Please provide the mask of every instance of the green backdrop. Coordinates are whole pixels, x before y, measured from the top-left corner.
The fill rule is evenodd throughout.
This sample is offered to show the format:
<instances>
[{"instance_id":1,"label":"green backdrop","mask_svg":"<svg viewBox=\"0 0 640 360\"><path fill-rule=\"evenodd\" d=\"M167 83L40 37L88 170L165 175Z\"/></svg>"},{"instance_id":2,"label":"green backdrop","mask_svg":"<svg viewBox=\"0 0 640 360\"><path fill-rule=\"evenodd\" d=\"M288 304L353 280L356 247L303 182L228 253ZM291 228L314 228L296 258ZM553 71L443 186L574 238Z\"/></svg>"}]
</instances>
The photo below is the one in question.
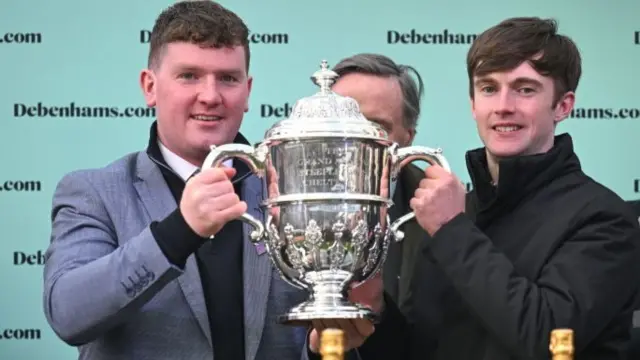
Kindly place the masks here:
<instances>
[{"instance_id":1,"label":"green backdrop","mask_svg":"<svg viewBox=\"0 0 640 360\"><path fill-rule=\"evenodd\" d=\"M558 127L574 135L576 149L587 172L627 200L636 199L640 166L633 156L640 140L640 21L640 2L633 0L502 1L364 0L328 0L313 2L306 0L222 1L246 20L253 34L251 74L255 77L250 109L241 130L253 142L260 140L268 127L281 118L267 112L268 107L283 107L317 91L309 79L324 58L332 65L342 58L360 52L379 52L417 68L425 79L426 91L415 144L443 148L456 174L468 182L463 152L480 144L469 108L465 56L472 36L507 17L533 15L557 18L561 31L573 37L583 53L584 74L577 92L576 114ZM4 360L41 359L51 360L76 358L76 350L60 341L46 323L42 308L42 255L49 242L51 197L56 184L63 174L78 168L102 166L124 154L144 148L154 113L146 109L138 84L139 72L146 63L148 33L156 16L171 1L147 0L80 1L4 0L0 6L0 75L2 91L0 98L0 213L0 358Z\"/></svg>"}]
</instances>

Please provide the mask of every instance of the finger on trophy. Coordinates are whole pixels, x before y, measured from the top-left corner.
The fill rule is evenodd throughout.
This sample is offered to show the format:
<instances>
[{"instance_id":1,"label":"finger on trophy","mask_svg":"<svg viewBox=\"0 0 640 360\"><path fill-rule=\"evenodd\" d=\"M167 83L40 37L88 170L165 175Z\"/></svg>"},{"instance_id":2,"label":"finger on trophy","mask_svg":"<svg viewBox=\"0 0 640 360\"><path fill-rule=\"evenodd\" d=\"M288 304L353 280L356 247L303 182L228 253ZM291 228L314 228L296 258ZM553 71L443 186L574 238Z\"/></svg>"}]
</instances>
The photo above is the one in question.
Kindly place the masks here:
<instances>
[{"instance_id":1,"label":"finger on trophy","mask_svg":"<svg viewBox=\"0 0 640 360\"><path fill-rule=\"evenodd\" d=\"M388 207L386 206L381 206L379 210L378 220L380 225L382 229L386 229L388 224L387 225L388 213Z\"/></svg>"},{"instance_id":2,"label":"finger on trophy","mask_svg":"<svg viewBox=\"0 0 640 360\"><path fill-rule=\"evenodd\" d=\"M325 329L341 329L344 333L345 341L348 345L347 348L352 348L361 345L364 340L374 332L373 324L369 320L362 318L358 319L336 319L332 320L326 319L322 321Z\"/></svg>"},{"instance_id":3,"label":"finger on trophy","mask_svg":"<svg viewBox=\"0 0 640 360\"><path fill-rule=\"evenodd\" d=\"M311 327L317 331L319 333L326 329L326 328L322 320L312 320L311 323Z\"/></svg>"},{"instance_id":4,"label":"finger on trophy","mask_svg":"<svg viewBox=\"0 0 640 360\"><path fill-rule=\"evenodd\" d=\"M360 319L341 319L337 320L337 324L338 328L342 329L346 334L351 336L352 338L366 336L370 335L373 331L373 324L367 319L362 318Z\"/></svg>"},{"instance_id":5,"label":"finger on trophy","mask_svg":"<svg viewBox=\"0 0 640 360\"><path fill-rule=\"evenodd\" d=\"M390 195L390 191L389 186L390 182L389 173L389 167L385 166L382 171L382 174L380 182L381 189L380 192L380 196L384 198L388 198Z\"/></svg>"},{"instance_id":6,"label":"finger on trophy","mask_svg":"<svg viewBox=\"0 0 640 360\"><path fill-rule=\"evenodd\" d=\"M267 178L269 197L270 199L279 196L278 182L279 180L277 172L274 166L270 164L267 167Z\"/></svg>"},{"instance_id":7,"label":"finger on trophy","mask_svg":"<svg viewBox=\"0 0 640 360\"><path fill-rule=\"evenodd\" d=\"M266 175L267 183L267 199L270 200L276 199L280 195L278 186L278 176L274 166L269 162L267 165L267 177ZM269 213L272 218L272 224L278 227L280 220L280 210L279 206L275 205L268 209Z\"/></svg>"},{"instance_id":8,"label":"finger on trophy","mask_svg":"<svg viewBox=\"0 0 640 360\"><path fill-rule=\"evenodd\" d=\"M354 282L350 284L350 288L348 292L351 296L351 292L355 289L358 289L358 291L364 291L373 290L380 291L382 287L382 269L380 269L367 279L367 280L359 282ZM369 286L365 288L361 286Z\"/></svg>"},{"instance_id":9,"label":"finger on trophy","mask_svg":"<svg viewBox=\"0 0 640 360\"><path fill-rule=\"evenodd\" d=\"M373 323L367 319L363 318L361 319L355 319L351 321L349 321L355 332L356 333L362 337L366 337L370 335L374 332L375 329Z\"/></svg>"},{"instance_id":10,"label":"finger on trophy","mask_svg":"<svg viewBox=\"0 0 640 360\"><path fill-rule=\"evenodd\" d=\"M318 321L321 325L322 329L341 329L345 331L346 333L346 330L341 327L339 322L335 319L322 319Z\"/></svg>"},{"instance_id":11,"label":"finger on trophy","mask_svg":"<svg viewBox=\"0 0 640 360\"><path fill-rule=\"evenodd\" d=\"M278 226L280 223L280 210L278 206L272 206L274 207L270 207L268 211L272 218L271 223L276 226Z\"/></svg>"},{"instance_id":12,"label":"finger on trophy","mask_svg":"<svg viewBox=\"0 0 640 360\"><path fill-rule=\"evenodd\" d=\"M385 199L389 199L391 197L390 190L390 173L389 166L384 166L382 170L382 174L380 183L381 185L380 196ZM379 222L382 228L386 228L387 210L387 206L381 206L379 210Z\"/></svg>"}]
</instances>

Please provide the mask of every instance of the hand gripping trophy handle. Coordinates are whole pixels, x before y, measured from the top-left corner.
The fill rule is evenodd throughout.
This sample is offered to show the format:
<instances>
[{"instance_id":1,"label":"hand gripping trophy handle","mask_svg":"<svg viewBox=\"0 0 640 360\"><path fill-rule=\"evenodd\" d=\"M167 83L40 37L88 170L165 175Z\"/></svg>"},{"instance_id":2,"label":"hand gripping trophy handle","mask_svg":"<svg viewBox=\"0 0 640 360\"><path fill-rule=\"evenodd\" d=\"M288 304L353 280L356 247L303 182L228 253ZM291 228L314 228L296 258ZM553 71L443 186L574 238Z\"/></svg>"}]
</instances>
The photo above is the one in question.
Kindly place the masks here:
<instances>
[{"instance_id":1,"label":"hand gripping trophy handle","mask_svg":"<svg viewBox=\"0 0 640 360\"><path fill-rule=\"evenodd\" d=\"M392 167L392 177L396 178L403 166L417 160L424 160L433 165L437 165L449 172L451 171L449 164L445 157L442 154L442 149L434 149L422 146L414 146L399 148L397 144L395 144L390 147ZM401 241L404 237L404 232L400 231L399 227L416 217L413 211L402 216L391 224L390 229L396 241Z\"/></svg>"},{"instance_id":2,"label":"hand gripping trophy handle","mask_svg":"<svg viewBox=\"0 0 640 360\"><path fill-rule=\"evenodd\" d=\"M226 160L232 158L237 158L245 162L256 176L263 177L265 173L265 165L266 153L262 147L255 148L251 146L243 144L226 144L219 146L211 145L210 152L203 163L202 169L219 166ZM250 235L252 242L259 242L265 234L265 230L263 224L249 213L245 213L240 216L240 220L244 221L254 228Z\"/></svg>"}]
</instances>

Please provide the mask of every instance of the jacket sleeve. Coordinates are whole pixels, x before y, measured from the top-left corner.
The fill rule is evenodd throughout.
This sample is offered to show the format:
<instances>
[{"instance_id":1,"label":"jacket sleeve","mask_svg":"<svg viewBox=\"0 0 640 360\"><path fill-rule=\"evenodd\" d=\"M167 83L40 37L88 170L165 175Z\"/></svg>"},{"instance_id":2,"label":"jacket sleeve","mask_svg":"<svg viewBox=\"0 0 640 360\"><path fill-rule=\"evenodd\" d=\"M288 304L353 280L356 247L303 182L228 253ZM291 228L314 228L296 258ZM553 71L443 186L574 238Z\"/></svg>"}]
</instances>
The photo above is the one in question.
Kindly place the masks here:
<instances>
[{"instance_id":1,"label":"jacket sleeve","mask_svg":"<svg viewBox=\"0 0 640 360\"><path fill-rule=\"evenodd\" d=\"M128 239L118 239L109 215L98 194L89 182L77 173L63 177L54 193L52 211L52 231L49 246L45 254L43 303L46 319L57 335L69 345L76 346L92 341L129 318L168 283L180 275L183 270L170 264L154 239L148 226L137 235Z\"/></svg>"},{"instance_id":2,"label":"jacket sleeve","mask_svg":"<svg viewBox=\"0 0 640 360\"><path fill-rule=\"evenodd\" d=\"M493 245L492 241L479 230L467 216L460 214L436 233L424 250L430 253L474 314L489 332L515 355L525 358L536 359L548 358L548 348L550 333L554 328L565 327L573 329L577 354L595 338L634 298L638 282L634 275L640 273L639 248L640 235L637 222L619 211L604 210L602 205L606 200L598 199L583 209L571 237L564 242L546 262L537 279L528 279L517 272L510 260Z\"/></svg>"}]
</instances>

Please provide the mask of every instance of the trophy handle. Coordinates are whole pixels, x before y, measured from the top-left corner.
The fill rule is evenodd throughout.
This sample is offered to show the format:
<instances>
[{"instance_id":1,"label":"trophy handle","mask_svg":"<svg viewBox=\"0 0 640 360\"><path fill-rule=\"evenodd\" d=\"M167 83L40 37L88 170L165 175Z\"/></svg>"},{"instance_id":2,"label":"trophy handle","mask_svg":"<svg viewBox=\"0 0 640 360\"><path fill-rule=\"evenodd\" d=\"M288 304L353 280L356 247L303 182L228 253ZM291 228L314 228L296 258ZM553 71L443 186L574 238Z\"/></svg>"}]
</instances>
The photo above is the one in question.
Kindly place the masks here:
<instances>
[{"instance_id":1,"label":"trophy handle","mask_svg":"<svg viewBox=\"0 0 640 360\"><path fill-rule=\"evenodd\" d=\"M264 176L266 166L267 148L263 143L255 148L246 144L226 144L218 146L214 145L210 145L210 152L204 160L202 168L218 167L225 161L231 158L237 158L245 162L253 173L260 178ZM259 242L265 234L264 225L258 220L250 214L245 212L239 219L251 225L254 229L249 236L253 242Z\"/></svg>"},{"instance_id":2,"label":"trophy handle","mask_svg":"<svg viewBox=\"0 0 640 360\"><path fill-rule=\"evenodd\" d=\"M438 165L449 172L451 171L449 163L442 154L442 150L440 148L434 149L422 146L414 146L399 148L396 142L390 147L391 157L391 168L392 166L391 177L393 178L397 177L403 166L417 160L422 160L426 161L432 165ZM401 241L404 237L404 232L400 231L399 227L405 223L415 218L415 213L413 211L402 216L391 224L390 229L396 241Z\"/></svg>"}]
</instances>

